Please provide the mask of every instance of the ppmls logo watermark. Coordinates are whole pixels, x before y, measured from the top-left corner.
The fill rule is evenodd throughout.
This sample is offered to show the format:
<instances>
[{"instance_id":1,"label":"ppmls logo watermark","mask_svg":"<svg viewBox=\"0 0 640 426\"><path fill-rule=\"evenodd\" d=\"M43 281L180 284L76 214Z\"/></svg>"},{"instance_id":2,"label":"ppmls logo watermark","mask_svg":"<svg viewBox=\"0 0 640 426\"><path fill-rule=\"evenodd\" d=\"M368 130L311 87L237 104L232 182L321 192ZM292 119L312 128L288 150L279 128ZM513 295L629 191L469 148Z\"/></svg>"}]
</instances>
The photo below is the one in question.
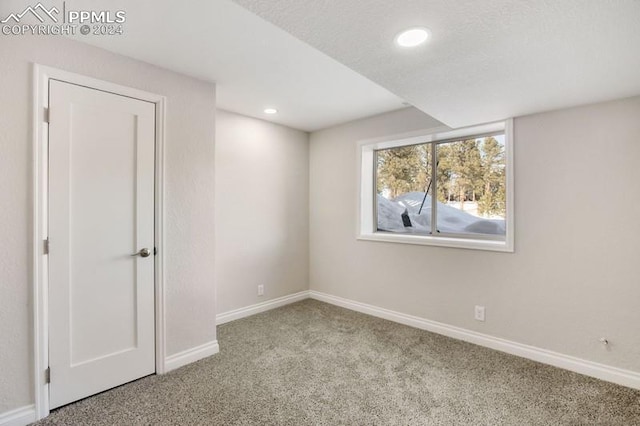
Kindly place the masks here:
<instances>
[{"instance_id":1,"label":"ppmls logo watermark","mask_svg":"<svg viewBox=\"0 0 640 426\"><path fill-rule=\"evenodd\" d=\"M11 13L7 16L0 17L1 33L6 36L33 35L73 35L77 34L105 36L120 35L124 33L123 25L126 21L126 12L122 10L113 11L103 10L68 10L66 0L62 5L62 11L54 6L49 8L38 2L35 6L30 5L20 12Z\"/></svg>"}]
</instances>

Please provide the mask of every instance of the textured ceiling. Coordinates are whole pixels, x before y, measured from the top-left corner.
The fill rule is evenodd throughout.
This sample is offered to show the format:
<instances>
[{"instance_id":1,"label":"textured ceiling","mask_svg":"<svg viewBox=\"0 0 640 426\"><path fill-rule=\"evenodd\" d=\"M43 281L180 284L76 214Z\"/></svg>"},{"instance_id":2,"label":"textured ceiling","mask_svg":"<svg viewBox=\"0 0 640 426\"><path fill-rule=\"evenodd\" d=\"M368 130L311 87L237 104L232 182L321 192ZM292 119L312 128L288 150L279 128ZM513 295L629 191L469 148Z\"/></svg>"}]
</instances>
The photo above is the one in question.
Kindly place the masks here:
<instances>
[{"instance_id":1,"label":"textured ceiling","mask_svg":"<svg viewBox=\"0 0 640 426\"><path fill-rule=\"evenodd\" d=\"M218 106L224 109L310 131L367 116L401 108L403 100L342 64L304 43L281 29L228 0L191 0L187 2L174 2L167 0L66 0L67 10L125 10L127 18L122 36L76 36L78 40L181 73L217 83ZM29 0L0 0L0 11L5 12L22 9L29 4ZM280 110L276 116L264 115L263 109L271 106ZM62 0L48 0L46 5L62 7Z\"/></svg>"},{"instance_id":2,"label":"textured ceiling","mask_svg":"<svg viewBox=\"0 0 640 426\"><path fill-rule=\"evenodd\" d=\"M559 108L640 94L640 0L630 0L335 0L233 0L238 3L410 102L421 110L452 127L458 127ZM432 31L432 40L415 50L398 49L392 41L399 31L412 26L425 26Z\"/></svg>"}]
</instances>

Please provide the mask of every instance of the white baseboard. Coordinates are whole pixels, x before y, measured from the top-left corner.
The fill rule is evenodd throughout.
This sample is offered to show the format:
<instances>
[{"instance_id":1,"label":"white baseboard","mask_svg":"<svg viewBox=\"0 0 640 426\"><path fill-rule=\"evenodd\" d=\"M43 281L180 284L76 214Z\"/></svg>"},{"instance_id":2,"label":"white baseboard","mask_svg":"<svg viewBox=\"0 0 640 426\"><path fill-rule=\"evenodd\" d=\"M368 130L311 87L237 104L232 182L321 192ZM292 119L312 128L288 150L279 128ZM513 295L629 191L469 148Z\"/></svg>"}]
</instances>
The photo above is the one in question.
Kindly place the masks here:
<instances>
[{"instance_id":1,"label":"white baseboard","mask_svg":"<svg viewBox=\"0 0 640 426\"><path fill-rule=\"evenodd\" d=\"M410 326L472 343L571 371L640 390L640 373L622 369L531 346L445 324L346 299L311 290L309 293L311 298L320 301Z\"/></svg>"},{"instance_id":2,"label":"white baseboard","mask_svg":"<svg viewBox=\"0 0 640 426\"><path fill-rule=\"evenodd\" d=\"M218 325L238 319L246 317L272 309L309 298L308 290L297 293L239 309L216 315L216 322ZM170 356L165 359L165 373L178 368L199 360L213 355L219 352L219 345L217 340Z\"/></svg>"},{"instance_id":3,"label":"white baseboard","mask_svg":"<svg viewBox=\"0 0 640 426\"><path fill-rule=\"evenodd\" d=\"M640 389L640 373L590 361L544 349L500 338L454 326L406 314L311 290L301 292L220 314L216 316L217 325L250 316L309 298L417 328L443 335L553 366L636 389Z\"/></svg>"},{"instance_id":4,"label":"white baseboard","mask_svg":"<svg viewBox=\"0 0 640 426\"><path fill-rule=\"evenodd\" d=\"M216 340L181 352L167 357L165 360L165 373L178 368L218 353L219 351L219 346L217 340Z\"/></svg>"},{"instance_id":5,"label":"white baseboard","mask_svg":"<svg viewBox=\"0 0 640 426\"><path fill-rule=\"evenodd\" d=\"M28 405L0 414L0 426L25 426L36 421L36 416L35 405Z\"/></svg>"},{"instance_id":6,"label":"white baseboard","mask_svg":"<svg viewBox=\"0 0 640 426\"><path fill-rule=\"evenodd\" d=\"M232 321L250 316L273 309L293 303L310 298L309 297L309 291L303 291L296 293L249 306L219 314L216 317L216 323L219 325Z\"/></svg>"}]
</instances>

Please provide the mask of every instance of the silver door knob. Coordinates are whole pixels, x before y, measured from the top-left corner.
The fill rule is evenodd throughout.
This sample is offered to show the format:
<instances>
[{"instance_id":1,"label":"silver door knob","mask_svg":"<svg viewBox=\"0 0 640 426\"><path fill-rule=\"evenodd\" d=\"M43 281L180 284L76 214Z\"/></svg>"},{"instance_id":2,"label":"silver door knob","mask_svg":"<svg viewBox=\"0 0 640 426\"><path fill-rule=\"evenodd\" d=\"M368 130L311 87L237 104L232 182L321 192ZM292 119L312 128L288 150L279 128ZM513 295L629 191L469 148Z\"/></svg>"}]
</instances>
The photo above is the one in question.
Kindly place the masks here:
<instances>
[{"instance_id":1,"label":"silver door knob","mask_svg":"<svg viewBox=\"0 0 640 426\"><path fill-rule=\"evenodd\" d=\"M138 252L132 255L133 256L139 256L145 258L150 256L151 252L148 248L143 248Z\"/></svg>"}]
</instances>

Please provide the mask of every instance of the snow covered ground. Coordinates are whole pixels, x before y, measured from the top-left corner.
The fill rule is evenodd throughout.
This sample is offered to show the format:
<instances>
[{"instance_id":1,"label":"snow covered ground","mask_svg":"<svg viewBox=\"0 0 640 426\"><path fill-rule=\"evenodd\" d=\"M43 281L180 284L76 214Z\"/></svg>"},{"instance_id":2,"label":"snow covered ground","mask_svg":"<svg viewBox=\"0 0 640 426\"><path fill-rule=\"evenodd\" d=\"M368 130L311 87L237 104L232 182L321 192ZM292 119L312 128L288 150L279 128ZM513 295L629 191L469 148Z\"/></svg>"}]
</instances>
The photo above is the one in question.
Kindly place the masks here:
<instances>
[{"instance_id":1,"label":"snow covered ground","mask_svg":"<svg viewBox=\"0 0 640 426\"><path fill-rule=\"evenodd\" d=\"M411 192L402 195L393 200L377 195L378 207L378 230L400 233L429 234L431 228L431 195L427 196L421 214L417 215L425 194L421 192ZM505 235L505 221L501 219L487 219L479 217L437 201L437 227L440 232L447 233L466 233L500 235ZM407 210L412 226L405 227L401 216Z\"/></svg>"}]
</instances>

